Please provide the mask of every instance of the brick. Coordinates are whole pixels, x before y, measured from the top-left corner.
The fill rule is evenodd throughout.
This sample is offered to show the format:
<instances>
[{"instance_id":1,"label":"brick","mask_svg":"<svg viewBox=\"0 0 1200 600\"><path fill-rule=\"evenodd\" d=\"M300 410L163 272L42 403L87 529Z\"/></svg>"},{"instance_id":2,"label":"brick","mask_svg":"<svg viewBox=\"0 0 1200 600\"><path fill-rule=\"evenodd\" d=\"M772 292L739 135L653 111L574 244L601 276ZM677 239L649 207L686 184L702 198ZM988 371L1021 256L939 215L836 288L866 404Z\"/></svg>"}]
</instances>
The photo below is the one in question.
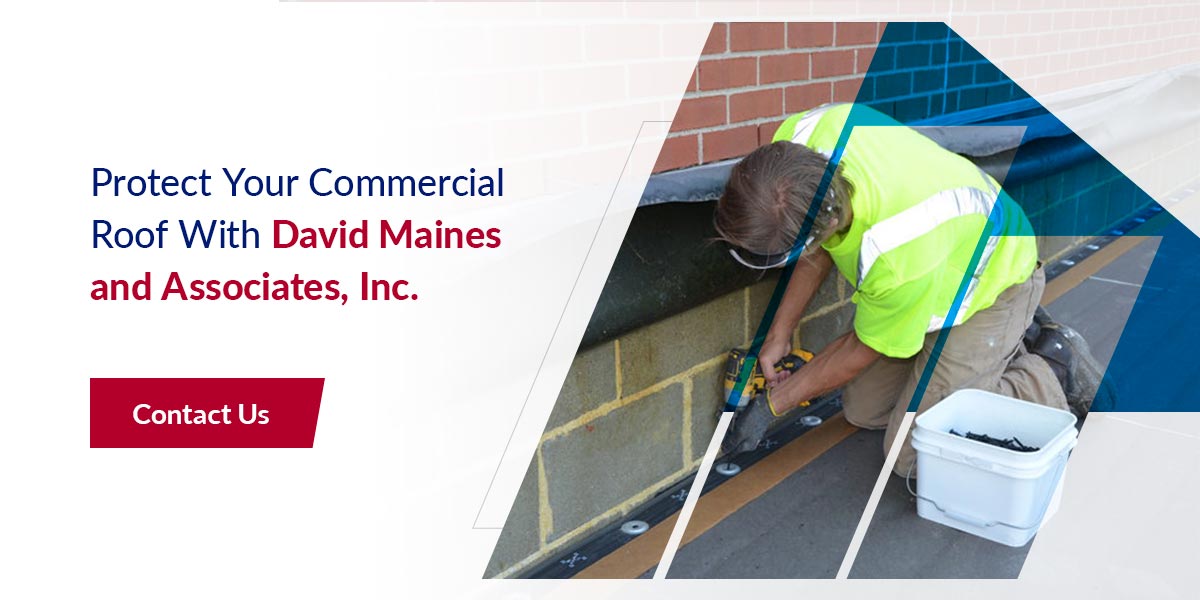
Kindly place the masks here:
<instances>
[{"instance_id":1,"label":"brick","mask_svg":"<svg viewBox=\"0 0 1200 600\"><path fill-rule=\"evenodd\" d=\"M832 84L825 82L813 83L785 88L785 109L787 113L792 114L807 110L825 103L832 101Z\"/></svg>"},{"instance_id":2,"label":"brick","mask_svg":"<svg viewBox=\"0 0 1200 600\"><path fill-rule=\"evenodd\" d=\"M866 73L870 68L872 60L876 51L876 47L871 47L856 49L855 60L855 73Z\"/></svg>"},{"instance_id":3,"label":"brick","mask_svg":"<svg viewBox=\"0 0 1200 600\"><path fill-rule=\"evenodd\" d=\"M971 65L956 65L949 68L947 76L947 89L953 89L960 88L972 84L974 80L974 67Z\"/></svg>"},{"instance_id":4,"label":"brick","mask_svg":"<svg viewBox=\"0 0 1200 600\"><path fill-rule=\"evenodd\" d=\"M959 91L959 110L964 110L982 107L986 105L986 93L983 87L974 87L965 89Z\"/></svg>"},{"instance_id":5,"label":"brick","mask_svg":"<svg viewBox=\"0 0 1200 600\"><path fill-rule=\"evenodd\" d=\"M892 99L908 95L912 92L912 76L910 72L902 72L883 75L875 79L875 86L874 91L876 98L882 98Z\"/></svg>"},{"instance_id":6,"label":"brick","mask_svg":"<svg viewBox=\"0 0 1200 600\"><path fill-rule=\"evenodd\" d=\"M931 57L931 52L930 45L926 44L905 44L897 47L896 69L908 69L926 67L930 65Z\"/></svg>"},{"instance_id":7,"label":"brick","mask_svg":"<svg viewBox=\"0 0 1200 600\"><path fill-rule=\"evenodd\" d=\"M703 133L702 137L703 153L702 159L704 163L746 155L757 146L757 127L753 124L729 129Z\"/></svg>"},{"instance_id":8,"label":"brick","mask_svg":"<svg viewBox=\"0 0 1200 600\"><path fill-rule=\"evenodd\" d=\"M703 48L702 53L706 55L723 53L728 51L727 32L727 25L723 23L714 23Z\"/></svg>"},{"instance_id":9,"label":"brick","mask_svg":"<svg viewBox=\"0 0 1200 600\"><path fill-rule=\"evenodd\" d=\"M836 24L835 31L835 45L840 46L873 44L878 41L877 28L877 24L872 22L867 23L861 22L842 22Z\"/></svg>"},{"instance_id":10,"label":"brick","mask_svg":"<svg viewBox=\"0 0 1200 600\"><path fill-rule=\"evenodd\" d=\"M1005 79L1003 74L996 66L989 64L979 64L975 66L975 73L974 82L978 84L996 82Z\"/></svg>"},{"instance_id":11,"label":"brick","mask_svg":"<svg viewBox=\"0 0 1200 600\"><path fill-rule=\"evenodd\" d=\"M954 39L949 42L947 50L948 52L948 61L952 63L958 62L962 60L963 48L966 43L958 39Z\"/></svg>"},{"instance_id":12,"label":"brick","mask_svg":"<svg viewBox=\"0 0 1200 600\"><path fill-rule=\"evenodd\" d=\"M685 98L681 102L671 126L671 131L683 131L726 124L726 96L708 96L700 97Z\"/></svg>"},{"instance_id":13,"label":"brick","mask_svg":"<svg viewBox=\"0 0 1200 600\"><path fill-rule=\"evenodd\" d=\"M802 321L799 336L801 347L805 350L816 353L821 351L829 343L852 329L854 312L854 305L848 302L845 305L829 313Z\"/></svg>"},{"instance_id":14,"label":"brick","mask_svg":"<svg viewBox=\"0 0 1200 600\"><path fill-rule=\"evenodd\" d=\"M621 365L623 394L631 394L678 374L700 363L725 353L731 348L741 343L743 335L743 292L739 290L634 331L621 338Z\"/></svg>"},{"instance_id":15,"label":"brick","mask_svg":"<svg viewBox=\"0 0 1200 600\"><path fill-rule=\"evenodd\" d=\"M782 123L784 119L779 119L771 122L759 124L758 126L758 145L764 145L772 142L775 132Z\"/></svg>"},{"instance_id":16,"label":"brick","mask_svg":"<svg viewBox=\"0 0 1200 600\"><path fill-rule=\"evenodd\" d=\"M833 82L833 102L853 102L859 97L861 88L864 83L862 79L855 78Z\"/></svg>"},{"instance_id":17,"label":"brick","mask_svg":"<svg viewBox=\"0 0 1200 600\"><path fill-rule=\"evenodd\" d=\"M723 384L724 364L719 364L694 375L692 379L691 412L690 431L691 439L691 453L688 459L692 462L700 461L716 428L720 413L725 403Z\"/></svg>"},{"instance_id":18,"label":"brick","mask_svg":"<svg viewBox=\"0 0 1200 600\"><path fill-rule=\"evenodd\" d=\"M947 94L939 92L928 95L928 109L930 117L943 115L953 111L948 108L947 98Z\"/></svg>"},{"instance_id":19,"label":"brick","mask_svg":"<svg viewBox=\"0 0 1200 600\"><path fill-rule=\"evenodd\" d=\"M985 59L981 53L973 46L963 40L962 45L960 60L965 63L971 63L985 61Z\"/></svg>"},{"instance_id":20,"label":"brick","mask_svg":"<svg viewBox=\"0 0 1200 600\"><path fill-rule=\"evenodd\" d=\"M931 91L941 89L947 80L947 75L945 69L937 68L918 71L913 74L913 91L917 93Z\"/></svg>"},{"instance_id":21,"label":"brick","mask_svg":"<svg viewBox=\"0 0 1200 600\"><path fill-rule=\"evenodd\" d=\"M833 45L834 35L834 23L788 23L787 28L787 39L789 48L827 47Z\"/></svg>"},{"instance_id":22,"label":"brick","mask_svg":"<svg viewBox=\"0 0 1200 600\"><path fill-rule=\"evenodd\" d=\"M566 435L546 442L543 447L543 461L546 469L547 493L553 515L553 529L547 541L556 540L682 469L682 384L678 383L613 411Z\"/></svg>"},{"instance_id":23,"label":"brick","mask_svg":"<svg viewBox=\"0 0 1200 600\"><path fill-rule=\"evenodd\" d=\"M948 44L943 41L943 42L931 44L931 50L930 65L939 66L944 68L948 61L947 59L948 51Z\"/></svg>"},{"instance_id":24,"label":"brick","mask_svg":"<svg viewBox=\"0 0 1200 600\"><path fill-rule=\"evenodd\" d=\"M942 40L946 39L948 34L947 26L940 21L917 22L913 26L914 39L921 41Z\"/></svg>"},{"instance_id":25,"label":"brick","mask_svg":"<svg viewBox=\"0 0 1200 600\"><path fill-rule=\"evenodd\" d=\"M795 52L795 53L761 56L759 62L759 83L765 84L794 81L804 81L808 79L810 74L810 58L808 52Z\"/></svg>"},{"instance_id":26,"label":"brick","mask_svg":"<svg viewBox=\"0 0 1200 600\"><path fill-rule=\"evenodd\" d=\"M990 86L986 88L986 101L987 105L992 106L1009 101L1013 99L1013 85L1010 83L1005 83L998 85Z\"/></svg>"},{"instance_id":27,"label":"brick","mask_svg":"<svg viewBox=\"0 0 1200 600\"><path fill-rule=\"evenodd\" d=\"M665 140L654 168L654 173L691 166L699 163L699 135L693 134L684 136L670 137Z\"/></svg>"},{"instance_id":28,"label":"brick","mask_svg":"<svg viewBox=\"0 0 1200 600\"><path fill-rule=\"evenodd\" d=\"M677 97L681 95L681 89L685 89L688 84L681 75L696 67L695 58L684 60L666 60L646 62L635 62L627 64L628 76L628 89L633 94L632 100L646 99L664 96Z\"/></svg>"},{"instance_id":29,"label":"brick","mask_svg":"<svg viewBox=\"0 0 1200 600\"><path fill-rule=\"evenodd\" d=\"M623 66L589 66L585 68L548 69L543 72L543 94L546 106L553 108L576 108L601 103L612 103L626 101L625 90L626 73Z\"/></svg>"},{"instance_id":30,"label":"brick","mask_svg":"<svg viewBox=\"0 0 1200 600\"><path fill-rule=\"evenodd\" d=\"M488 579L505 570L538 551L540 546L539 517L539 502L537 484L536 454L528 468L483 576Z\"/></svg>"},{"instance_id":31,"label":"brick","mask_svg":"<svg viewBox=\"0 0 1200 600\"><path fill-rule=\"evenodd\" d=\"M730 28L730 49L734 52L780 49L785 48L785 23L731 23Z\"/></svg>"},{"instance_id":32,"label":"brick","mask_svg":"<svg viewBox=\"0 0 1200 600\"><path fill-rule=\"evenodd\" d=\"M533 155L557 152L562 153L576 151L583 145L584 126L581 113L564 113L536 118L522 118L493 121L491 129L491 135L496 148L507 156L517 158Z\"/></svg>"},{"instance_id":33,"label":"brick","mask_svg":"<svg viewBox=\"0 0 1200 600\"><path fill-rule=\"evenodd\" d=\"M661 102L643 102L641 103L628 103L591 109L586 114L586 132L588 145L595 147L616 143L628 146L636 134L643 120L657 120L662 118L664 109Z\"/></svg>"},{"instance_id":34,"label":"brick","mask_svg":"<svg viewBox=\"0 0 1200 600\"><path fill-rule=\"evenodd\" d=\"M895 60L896 46L878 46L868 50L873 50L870 64L866 65L872 70L874 75L891 70L895 68ZM861 53L869 49L861 49L857 52ZM861 72L861 67L857 67Z\"/></svg>"},{"instance_id":35,"label":"brick","mask_svg":"<svg viewBox=\"0 0 1200 600\"><path fill-rule=\"evenodd\" d=\"M685 92L693 92L699 90L698 81L698 65L697 68L693 69L691 77L687 85Z\"/></svg>"},{"instance_id":36,"label":"brick","mask_svg":"<svg viewBox=\"0 0 1200 600\"><path fill-rule=\"evenodd\" d=\"M547 430L557 427L578 417L583 414L617 398L615 367L615 352L613 342L608 342L576 354L553 409L547 426Z\"/></svg>"},{"instance_id":37,"label":"brick","mask_svg":"<svg viewBox=\"0 0 1200 600\"><path fill-rule=\"evenodd\" d=\"M894 102L888 102L874 101L869 103L869 106L877 111L887 115L894 115Z\"/></svg>"},{"instance_id":38,"label":"brick","mask_svg":"<svg viewBox=\"0 0 1200 600\"><path fill-rule=\"evenodd\" d=\"M946 113L951 113L959 110L959 101L958 99L959 95L957 91L950 91L945 94L944 104Z\"/></svg>"},{"instance_id":39,"label":"brick","mask_svg":"<svg viewBox=\"0 0 1200 600\"><path fill-rule=\"evenodd\" d=\"M625 23L594 24L587 26L584 31L585 61L623 61L658 57L661 43L662 29L656 24Z\"/></svg>"},{"instance_id":40,"label":"brick","mask_svg":"<svg viewBox=\"0 0 1200 600\"><path fill-rule=\"evenodd\" d=\"M734 123L762 118L783 116L783 89L775 88L734 94L729 97L729 107L730 121Z\"/></svg>"},{"instance_id":41,"label":"brick","mask_svg":"<svg viewBox=\"0 0 1200 600\"><path fill-rule=\"evenodd\" d=\"M491 32L492 44L489 58L497 64L520 65L527 67L539 65L560 65L583 62L583 46L580 42L583 32L582 28L576 26L554 25L514 26L508 27L496 27Z\"/></svg>"},{"instance_id":42,"label":"brick","mask_svg":"<svg viewBox=\"0 0 1200 600\"><path fill-rule=\"evenodd\" d=\"M926 95L897 101L894 110L893 117L902 122L905 123L926 118L929 116L929 99Z\"/></svg>"},{"instance_id":43,"label":"brick","mask_svg":"<svg viewBox=\"0 0 1200 600\"><path fill-rule=\"evenodd\" d=\"M832 50L812 53L812 62L811 73L813 78L830 77L853 74L855 67L855 50Z\"/></svg>"},{"instance_id":44,"label":"brick","mask_svg":"<svg viewBox=\"0 0 1200 600\"><path fill-rule=\"evenodd\" d=\"M910 22L889 22L884 24L884 28L881 38L881 42L888 43L894 43L912 41L915 36L915 24Z\"/></svg>"},{"instance_id":45,"label":"brick","mask_svg":"<svg viewBox=\"0 0 1200 600\"><path fill-rule=\"evenodd\" d=\"M699 67L699 89L704 91L718 89L725 89L753 85L757 83L757 59L753 57L742 57L738 58L701 61Z\"/></svg>"}]
</instances>

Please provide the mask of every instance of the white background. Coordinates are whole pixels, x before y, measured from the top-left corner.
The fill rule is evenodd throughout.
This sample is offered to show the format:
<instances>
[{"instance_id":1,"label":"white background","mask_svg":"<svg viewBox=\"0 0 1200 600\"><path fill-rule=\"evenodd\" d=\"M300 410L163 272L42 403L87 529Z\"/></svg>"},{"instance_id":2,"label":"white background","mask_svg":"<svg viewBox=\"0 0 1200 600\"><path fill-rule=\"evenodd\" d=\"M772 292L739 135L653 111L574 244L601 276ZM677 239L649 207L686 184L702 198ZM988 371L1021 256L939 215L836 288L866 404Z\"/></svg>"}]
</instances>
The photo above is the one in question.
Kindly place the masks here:
<instances>
[{"instance_id":1,"label":"white background","mask_svg":"<svg viewBox=\"0 0 1200 600\"><path fill-rule=\"evenodd\" d=\"M519 414L523 415L484 515L505 515L666 131L643 120L669 119L713 19L831 17L825 4L558 6L305 5L224 1L187 6L82 4L10 6L0 24L2 135L4 359L5 408L0 421L0 596L257 597L469 596L656 597L815 591L848 596L884 589L897 596L1036 595L1083 586L1124 594L1123 587L1097 585L1098 578L1130 579L1082 552L1104 538L1103 528L1073 527L1070 539L1044 532L1026 570L1035 580L994 584L847 582L500 582L479 580L499 531L472 528ZM119 377L326 377L314 450L89 450L88 379ZM504 244L497 250L184 250L176 238L163 250L92 250L89 234L94 217L137 227L180 218L248 218L269 242L271 219L285 218L313 226L382 218L501 228ZM468 168L506 167L506 199L280 199L90 198L91 171L100 165L121 174L214 174L224 167L302 176L322 165L344 174L455 174ZM413 303L239 302L98 303L87 299L91 280L154 273L160 282L173 269L188 278L252 278L262 274L340 279L351 293L360 271L409 280L421 299ZM553 59L581 22L677 23L659 38L642 38L614 26L601 67L655 56L653 90L582 76L570 87L523 68ZM1182 513L1141 514L1136 494L1110 514L1143 550L1136 571L1152 590L1185 597L1189 577L1184 563L1156 561L1185 540L1153 526ZM1194 456L1195 441L1176 420L1172 456ZM1093 492L1106 484L1102 468L1090 479L1078 467L1068 485ZM868 2L849 6L874 20L899 19ZM557 326L558 333L527 406L525 400ZM1072 513L1070 492L1058 524L1088 513L1086 505ZM950 2L934 2L920 16L949 15ZM1200 486L1184 481L1172 493L1193 498ZM1080 560L1090 566L1075 572L1045 567Z\"/></svg>"}]
</instances>

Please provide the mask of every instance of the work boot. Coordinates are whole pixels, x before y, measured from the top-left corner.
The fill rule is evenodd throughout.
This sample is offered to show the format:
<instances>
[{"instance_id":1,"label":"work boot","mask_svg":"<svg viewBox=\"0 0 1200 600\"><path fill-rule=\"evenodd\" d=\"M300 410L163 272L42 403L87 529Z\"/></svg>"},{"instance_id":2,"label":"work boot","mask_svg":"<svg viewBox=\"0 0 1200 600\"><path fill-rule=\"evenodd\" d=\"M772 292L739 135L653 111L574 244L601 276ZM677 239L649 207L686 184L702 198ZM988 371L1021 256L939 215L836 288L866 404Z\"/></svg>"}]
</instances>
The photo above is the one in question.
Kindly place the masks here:
<instances>
[{"instance_id":1,"label":"work boot","mask_svg":"<svg viewBox=\"0 0 1200 600\"><path fill-rule=\"evenodd\" d=\"M755 450L766 436L767 431L776 418L772 413L767 401L765 392L754 396L744 408L736 412L724 439L721 444L723 452L730 455Z\"/></svg>"},{"instance_id":2,"label":"work boot","mask_svg":"<svg viewBox=\"0 0 1200 600\"><path fill-rule=\"evenodd\" d=\"M1053 321L1045 310L1039 306L1034 322L1040 329L1037 339L1030 348L1031 352L1040 356L1047 362L1059 380L1071 411L1080 421L1084 419L1095 401L1099 400L1104 407L1114 406L1115 400L1115 388L1105 376L1104 370L1092 354L1086 341L1078 332L1063 324Z\"/></svg>"}]
</instances>

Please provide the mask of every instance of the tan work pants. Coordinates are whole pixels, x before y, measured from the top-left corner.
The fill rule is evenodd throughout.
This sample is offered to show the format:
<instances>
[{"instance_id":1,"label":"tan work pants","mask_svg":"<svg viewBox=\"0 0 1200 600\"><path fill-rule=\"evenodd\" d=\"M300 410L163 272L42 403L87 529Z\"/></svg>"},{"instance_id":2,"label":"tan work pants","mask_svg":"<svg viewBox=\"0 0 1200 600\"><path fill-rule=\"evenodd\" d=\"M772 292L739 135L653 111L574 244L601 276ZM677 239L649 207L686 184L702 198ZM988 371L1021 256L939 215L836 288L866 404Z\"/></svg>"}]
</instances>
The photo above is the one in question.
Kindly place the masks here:
<instances>
[{"instance_id":1,"label":"tan work pants","mask_svg":"<svg viewBox=\"0 0 1200 600\"><path fill-rule=\"evenodd\" d=\"M1004 291L992 306L978 312L965 322L951 329L919 404L919 415L955 391L966 388L981 389L1065 410L1067 403L1063 390L1049 366L1041 357L1028 353L1022 343L1023 333L1031 322L1045 288L1044 271L1039 267L1029 279ZM881 357L846 386L843 392L844 415L850 423L865 429L886 429L884 444L885 457L891 447L932 351L939 332L926 334L924 346L915 356L905 359ZM893 470L901 476L907 474L915 459L910 430Z\"/></svg>"}]
</instances>

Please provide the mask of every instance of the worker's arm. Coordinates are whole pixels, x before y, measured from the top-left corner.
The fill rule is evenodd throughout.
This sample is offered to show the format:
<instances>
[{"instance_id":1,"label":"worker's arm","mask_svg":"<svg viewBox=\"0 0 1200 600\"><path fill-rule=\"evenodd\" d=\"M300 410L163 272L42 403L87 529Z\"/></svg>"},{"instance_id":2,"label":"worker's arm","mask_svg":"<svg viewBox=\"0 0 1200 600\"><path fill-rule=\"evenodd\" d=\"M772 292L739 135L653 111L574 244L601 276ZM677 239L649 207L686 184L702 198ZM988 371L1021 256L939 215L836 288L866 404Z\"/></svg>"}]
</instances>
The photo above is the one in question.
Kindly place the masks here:
<instances>
[{"instance_id":1,"label":"worker's arm","mask_svg":"<svg viewBox=\"0 0 1200 600\"><path fill-rule=\"evenodd\" d=\"M845 385L879 358L880 354L862 342L852 330L831 343L795 374L771 388L768 396L772 410L778 416L804 402Z\"/></svg>"},{"instance_id":2,"label":"worker's arm","mask_svg":"<svg viewBox=\"0 0 1200 600\"><path fill-rule=\"evenodd\" d=\"M788 377L787 372L777 373L770 367L791 352L791 337L813 296L831 271L833 264L832 258L824 248L819 246L798 259L759 354L760 362L763 366L762 370L768 382L772 384L778 384Z\"/></svg>"}]
</instances>

